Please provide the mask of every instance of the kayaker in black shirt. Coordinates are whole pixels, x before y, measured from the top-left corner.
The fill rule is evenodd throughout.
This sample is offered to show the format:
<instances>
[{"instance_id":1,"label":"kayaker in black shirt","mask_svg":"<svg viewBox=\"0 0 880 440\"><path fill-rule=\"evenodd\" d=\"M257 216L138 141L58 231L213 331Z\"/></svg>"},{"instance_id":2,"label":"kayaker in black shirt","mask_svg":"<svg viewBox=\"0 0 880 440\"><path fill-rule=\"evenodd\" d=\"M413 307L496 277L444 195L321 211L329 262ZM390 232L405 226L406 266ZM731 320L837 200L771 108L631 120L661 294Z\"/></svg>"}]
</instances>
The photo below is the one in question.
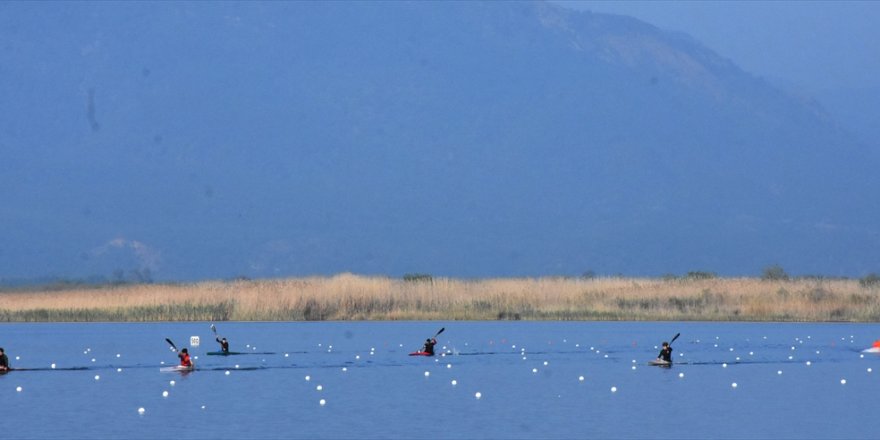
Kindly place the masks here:
<instances>
[{"instance_id":1,"label":"kayaker in black shirt","mask_svg":"<svg viewBox=\"0 0 880 440\"><path fill-rule=\"evenodd\" d=\"M8 358L3 348L0 348L0 372L4 372L10 370Z\"/></svg>"},{"instance_id":2,"label":"kayaker in black shirt","mask_svg":"<svg viewBox=\"0 0 880 440\"><path fill-rule=\"evenodd\" d=\"M220 345L223 353L228 353L229 351L229 344L226 338L221 338L217 337L216 340Z\"/></svg>"},{"instance_id":3,"label":"kayaker in black shirt","mask_svg":"<svg viewBox=\"0 0 880 440\"><path fill-rule=\"evenodd\" d=\"M431 355L434 355L434 347L437 343L436 339L434 338L430 338L426 340L424 347L422 351Z\"/></svg>"},{"instance_id":4,"label":"kayaker in black shirt","mask_svg":"<svg viewBox=\"0 0 880 440\"><path fill-rule=\"evenodd\" d=\"M668 342L663 342L661 350L658 355L658 359L671 363L672 363L672 353L673 349Z\"/></svg>"}]
</instances>

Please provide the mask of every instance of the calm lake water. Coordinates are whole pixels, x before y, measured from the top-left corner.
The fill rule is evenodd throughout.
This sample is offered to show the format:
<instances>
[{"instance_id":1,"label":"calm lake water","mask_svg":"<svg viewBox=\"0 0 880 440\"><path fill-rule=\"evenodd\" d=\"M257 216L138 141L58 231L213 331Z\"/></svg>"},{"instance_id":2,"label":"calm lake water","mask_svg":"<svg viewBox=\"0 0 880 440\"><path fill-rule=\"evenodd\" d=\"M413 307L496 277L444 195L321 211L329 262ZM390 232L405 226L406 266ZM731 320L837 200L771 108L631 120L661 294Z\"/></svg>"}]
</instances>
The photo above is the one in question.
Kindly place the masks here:
<instances>
[{"instance_id":1,"label":"calm lake water","mask_svg":"<svg viewBox=\"0 0 880 440\"><path fill-rule=\"evenodd\" d=\"M406 322L235 323L217 322L218 333L229 338L232 351L271 353L221 357L204 355L218 348L208 323L112 324L0 324L0 342L14 367L35 369L0 375L0 400L5 404L0 429L4 438L501 438L879 438L876 414L880 393L880 355L859 353L880 336L879 324L650 323L638 322ZM177 363L164 338L196 355L198 370L188 374L159 372L160 367ZM658 353L658 344L681 332L674 344L676 365L670 368L646 366ZM443 326L437 348L449 354L432 358L407 356ZM190 336L200 336L200 346L190 346Z\"/></svg>"}]
</instances>

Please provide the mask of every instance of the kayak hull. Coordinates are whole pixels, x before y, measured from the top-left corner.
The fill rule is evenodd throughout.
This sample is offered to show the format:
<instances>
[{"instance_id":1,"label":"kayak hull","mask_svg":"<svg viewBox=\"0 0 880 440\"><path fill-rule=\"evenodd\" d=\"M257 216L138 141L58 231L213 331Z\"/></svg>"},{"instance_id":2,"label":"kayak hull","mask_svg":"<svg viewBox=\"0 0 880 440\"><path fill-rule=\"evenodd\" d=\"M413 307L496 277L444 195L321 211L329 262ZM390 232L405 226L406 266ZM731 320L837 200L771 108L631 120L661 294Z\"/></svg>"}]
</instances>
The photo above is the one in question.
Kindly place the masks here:
<instances>
[{"instance_id":1,"label":"kayak hull","mask_svg":"<svg viewBox=\"0 0 880 440\"><path fill-rule=\"evenodd\" d=\"M667 361L659 359L655 359L648 362L648 365L655 366L666 367L670 367L672 366L672 362Z\"/></svg>"},{"instance_id":2,"label":"kayak hull","mask_svg":"<svg viewBox=\"0 0 880 440\"><path fill-rule=\"evenodd\" d=\"M162 367L160 368L160 372L189 372L194 370L196 368L193 366L185 366L175 365L177 366Z\"/></svg>"},{"instance_id":3,"label":"kayak hull","mask_svg":"<svg viewBox=\"0 0 880 440\"><path fill-rule=\"evenodd\" d=\"M409 353L409 356L435 356L433 355L435 354L422 351L417 351L419 352L415 352Z\"/></svg>"}]
</instances>

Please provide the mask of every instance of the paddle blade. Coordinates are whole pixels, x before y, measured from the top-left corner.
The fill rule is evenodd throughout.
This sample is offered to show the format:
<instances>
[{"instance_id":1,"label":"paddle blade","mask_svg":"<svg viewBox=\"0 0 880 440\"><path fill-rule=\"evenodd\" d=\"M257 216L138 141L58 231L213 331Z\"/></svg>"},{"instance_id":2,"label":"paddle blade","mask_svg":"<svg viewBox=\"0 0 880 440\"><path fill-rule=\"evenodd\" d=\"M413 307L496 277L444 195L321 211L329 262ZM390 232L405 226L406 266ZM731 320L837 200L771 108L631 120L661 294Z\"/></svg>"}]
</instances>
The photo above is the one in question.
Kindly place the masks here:
<instances>
[{"instance_id":1,"label":"paddle blade","mask_svg":"<svg viewBox=\"0 0 880 440\"><path fill-rule=\"evenodd\" d=\"M217 331L216 333L216 328L214 324L211 324L210 329L211 327L212 332L216 335Z\"/></svg>"},{"instance_id":2,"label":"paddle blade","mask_svg":"<svg viewBox=\"0 0 880 440\"><path fill-rule=\"evenodd\" d=\"M434 337L436 338L440 334L444 331L445 331L445 327L442 328L436 333Z\"/></svg>"},{"instance_id":3,"label":"paddle blade","mask_svg":"<svg viewBox=\"0 0 880 440\"><path fill-rule=\"evenodd\" d=\"M680 333L678 333L671 339L669 344L671 345L673 341L674 342L680 335Z\"/></svg>"},{"instance_id":4,"label":"paddle blade","mask_svg":"<svg viewBox=\"0 0 880 440\"><path fill-rule=\"evenodd\" d=\"M177 347L176 346L170 339L171 338L165 338L166 341L171 347L175 352L178 351Z\"/></svg>"}]
</instances>

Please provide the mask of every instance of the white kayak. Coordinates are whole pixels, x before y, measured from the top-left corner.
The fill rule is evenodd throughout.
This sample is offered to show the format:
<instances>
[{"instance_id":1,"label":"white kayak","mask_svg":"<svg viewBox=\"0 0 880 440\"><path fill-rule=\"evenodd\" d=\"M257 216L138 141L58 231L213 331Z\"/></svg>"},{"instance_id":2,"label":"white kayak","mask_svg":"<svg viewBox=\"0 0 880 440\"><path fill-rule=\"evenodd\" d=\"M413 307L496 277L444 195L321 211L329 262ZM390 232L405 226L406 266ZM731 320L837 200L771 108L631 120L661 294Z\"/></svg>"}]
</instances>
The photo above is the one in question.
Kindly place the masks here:
<instances>
[{"instance_id":1,"label":"white kayak","mask_svg":"<svg viewBox=\"0 0 880 440\"><path fill-rule=\"evenodd\" d=\"M652 366L665 366L667 367L672 366L672 362L667 361L660 359L655 359L648 362L648 364Z\"/></svg>"},{"instance_id":2,"label":"white kayak","mask_svg":"<svg viewBox=\"0 0 880 440\"><path fill-rule=\"evenodd\" d=\"M192 371L196 368L193 366L187 366L175 365L177 366L162 367L160 368L160 372L187 372Z\"/></svg>"},{"instance_id":3,"label":"white kayak","mask_svg":"<svg viewBox=\"0 0 880 440\"><path fill-rule=\"evenodd\" d=\"M862 350L862 353L880 353L880 347L873 347L869 348Z\"/></svg>"}]
</instances>

